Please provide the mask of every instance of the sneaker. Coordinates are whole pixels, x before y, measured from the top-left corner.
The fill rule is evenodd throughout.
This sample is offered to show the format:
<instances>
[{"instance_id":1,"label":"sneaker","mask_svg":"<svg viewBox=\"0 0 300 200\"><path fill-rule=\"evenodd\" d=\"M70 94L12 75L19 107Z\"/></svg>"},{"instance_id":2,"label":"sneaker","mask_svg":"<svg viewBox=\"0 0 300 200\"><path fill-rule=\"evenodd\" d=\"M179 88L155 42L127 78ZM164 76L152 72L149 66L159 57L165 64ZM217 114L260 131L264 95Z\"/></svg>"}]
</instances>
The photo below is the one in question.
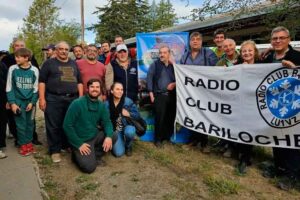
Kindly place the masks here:
<instances>
[{"instance_id":1,"label":"sneaker","mask_svg":"<svg viewBox=\"0 0 300 200\"><path fill-rule=\"evenodd\" d=\"M223 154L224 157L229 158L232 156L232 151L229 147Z\"/></svg>"},{"instance_id":2,"label":"sneaker","mask_svg":"<svg viewBox=\"0 0 300 200\"><path fill-rule=\"evenodd\" d=\"M61 158L60 153L53 153L51 156L52 161L53 163L57 163L61 162Z\"/></svg>"},{"instance_id":3,"label":"sneaker","mask_svg":"<svg viewBox=\"0 0 300 200\"><path fill-rule=\"evenodd\" d=\"M0 151L0 159L3 159L7 157L5 153L1 150Z\"/></svg>"},{"instance_id":4,"label":"sneaker","mask_svg":"<svg viewBox=\"0 0 300 200\"><path fill-rule=\"evenodd\" d=\"M20 155L23 156L28 156L32 153L30 152L29 152L26 144L22 145L21 144L19 151Z\"/></svg>"},{"instance_id":5,"label":"sneaker","mask_svg":"<svg viewBox=\"0 0 300 200\"><path fill-rule=\"evenodd\" d=\"M37 153L35 148L34 147L32 143L28 143L27 146L28 152L33 153L33 154Z\"/></svg>"},{"instance_id":6,"label":"sneaker","mask_svg":"<svg viewBox=\"0 0 300 200\"><path fill-rule=\"evenodd\" d=\"M132 147L128 147L130 148L126 148L125 152L126 156L130 157L131 155L132 157Z\"/></svg>"}]
</instances>

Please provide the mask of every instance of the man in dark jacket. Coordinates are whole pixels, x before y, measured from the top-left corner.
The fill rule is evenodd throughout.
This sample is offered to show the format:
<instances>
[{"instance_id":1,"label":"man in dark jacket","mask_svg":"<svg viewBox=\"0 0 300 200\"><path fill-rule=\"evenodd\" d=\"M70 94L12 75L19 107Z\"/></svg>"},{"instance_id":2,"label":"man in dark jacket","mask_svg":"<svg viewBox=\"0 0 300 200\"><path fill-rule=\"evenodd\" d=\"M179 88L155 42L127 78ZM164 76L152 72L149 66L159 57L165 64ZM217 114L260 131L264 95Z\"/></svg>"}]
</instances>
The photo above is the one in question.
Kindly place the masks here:
<instances>
[{"instance_id":1,"label":"man in dark jacket","mask_svg":"<svg viewBox=\"0 0 300 200\"><path fill-rule=\"evenodd\" d=\"M300 178L300 153L299 149L295 149L281 148L273 147L273 153L275 168L275 175L279 177L278 187L284 190L287 190L294 186L295 181ZM300 52L296 51L289 45L290 41L290 35L288 30L284 27L277 27L272 30L271 37L271 44L273 48L269 55L265 58L264 63L281 63L285 66L291 68L296 68L296 66L300 66ZM263 175L270 175L267 170Z\"/></svg>"},{"instance_id":2,"label":"man in dark jacket","mask_svg":"<svg viewBox=\"0 0 300 200\"><path fill-rule=\"evenodd\" d=\"M8 121L9 129L12 135L14 136L15 140L15 145L17 146L16 140L17 142L17 133L15 121L13 112L10 110L9 109L7 114L8 116ZM3 58L2 61L8 68L11 66L16 64L15 56L14 53L11 53ZM20 39L17 39L13 41L13 52L15 52L19 49L21 48L25 48L25 43L24 41ZM42 144L38 139L37 133L36 131L35 120L34 123L34 128L33 139L32 143L36 145L40 145ZM32 56L31 61L31 65L36 67L39 68L39 66L34 56Z\"/></svg>"},{"instance_id":3,"label":"man in dark jacket","mask_svg":"<svg viewBox=\"0 0 300 200\"><path fill-rule=\"evenodd\" d=\"M135 102L137 100L138 90L138 75L137 64L136 60L131 60L128 55L128 50L125 44L121 44L117 46L116 50L117 54L117 58L107 65L106 70L105 79L105 83L107 91L110 91L110 88L114 81L115 82L119 82L123 84L124 94L125 96L129 98L133 101Z\"/></svg>"},{"instance_id":4,"label":"man in dark jacket","mask_svg":"<svg viewBox=\"0 0 300 200\"><path fill-rule=\"evenodd\" d=\"M159 60L158 60L151 64L147 76L147 88L149 92L150 98L152 103L154 103L155 123L155 142L154 144L158 147L162 147L162 142L165 140L169 140L173 132L174 123L176 114L176 94L175 87L176 87L174 70L173 65L169 62L170 56L170 50L168 46L162 46L159 50Z\"/></svg>"},{"instance_id":5,"label":"man in dark jacket","mask_svg":"<svg viewBox=\"0 0 300 200\"><path fill-rule=\"evenodd\" d=\"M7 72L8 71L6 65L0 61L0 159L6 157L6 156L3 151L2 153L2 148L6 147L6 141L5 143L6 135L6 130L7 116L6 107L7 99L5 90L6 86Z\"/></svg>"}]
</instances>

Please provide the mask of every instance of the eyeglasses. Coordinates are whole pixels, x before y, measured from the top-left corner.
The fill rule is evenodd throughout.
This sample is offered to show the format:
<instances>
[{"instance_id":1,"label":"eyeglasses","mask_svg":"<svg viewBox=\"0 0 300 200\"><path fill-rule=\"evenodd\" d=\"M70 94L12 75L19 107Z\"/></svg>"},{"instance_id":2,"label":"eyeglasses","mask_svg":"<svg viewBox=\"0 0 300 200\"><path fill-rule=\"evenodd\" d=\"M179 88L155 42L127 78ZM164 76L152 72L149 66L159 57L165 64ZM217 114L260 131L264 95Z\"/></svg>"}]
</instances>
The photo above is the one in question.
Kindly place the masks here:
<instances>
[{"instance_id":1,"label":"eyeglasses","mask_svg":"<svg viewBox=\"0 0 300 200\"><path fill-rule=\"evenodd\" d=\"M286 37L283 36L281 37L274 37L270 39L273 41L279 41L277 40L282 41L286 39L290 37L288 36L284 36Z\"/></svg>"}]
</instances>

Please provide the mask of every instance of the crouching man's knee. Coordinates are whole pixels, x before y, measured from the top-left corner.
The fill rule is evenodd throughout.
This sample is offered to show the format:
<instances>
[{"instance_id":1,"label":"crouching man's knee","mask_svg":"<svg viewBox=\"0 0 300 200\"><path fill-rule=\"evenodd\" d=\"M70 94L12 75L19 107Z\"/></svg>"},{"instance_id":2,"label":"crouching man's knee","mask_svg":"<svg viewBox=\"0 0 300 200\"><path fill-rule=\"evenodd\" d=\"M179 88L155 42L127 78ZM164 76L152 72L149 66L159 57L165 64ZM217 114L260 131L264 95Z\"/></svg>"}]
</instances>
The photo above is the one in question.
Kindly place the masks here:
<instances>
[{"instance_id":1,"label":"crouching man's knee","mask_svg":"<svg viewBox=\"0 0 300 200\"><path fill-rule=\"evenodd\" d=\"M89 173L88 174L92 173L96 170L97 166L97 164L87 164L79 166L78 166L81 171L85 173Z\"/></svg>"}]
</instances>

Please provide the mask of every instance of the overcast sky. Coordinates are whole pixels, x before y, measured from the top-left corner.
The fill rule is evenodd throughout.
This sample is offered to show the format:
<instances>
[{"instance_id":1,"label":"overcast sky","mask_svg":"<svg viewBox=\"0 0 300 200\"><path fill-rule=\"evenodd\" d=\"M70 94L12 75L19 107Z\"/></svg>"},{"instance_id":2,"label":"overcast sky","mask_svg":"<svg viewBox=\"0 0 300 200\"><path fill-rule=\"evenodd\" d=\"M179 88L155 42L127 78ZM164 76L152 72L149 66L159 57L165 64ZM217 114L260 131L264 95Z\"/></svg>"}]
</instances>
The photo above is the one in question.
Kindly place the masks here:
<instances>
[{"instance_id":1,"label":"overcast sky","mask_svg":"<svg viewBox=\"0 0 300 200\"><path fill-rule=\"evenodd\" d=\"M34 0L1 0L0 13L0 25L1 29L0 40L0 50L8 50L10 44L13 38L17 33L23 24L23 18L28 15L28 10ZM71 19L75 19L75 21L80 22L80 0L56 0L56 6L61 7L60 14L60 18L66 21L70 21ZM90 24L98 22L96 15L91 14L95 11L96 6L100 7L108 3L106 0L85 0L85 24ZM178 0L170 0L178 16L184 16L190 13L193 8L200 6L200 0L190 0L190 5L186 8L186 1ZM95 34L90 31L86 31L85 36L85 40L89 43L93 43L95 38ZM152 3L152 0L148 1ZM155 1L159 3L159 0Z\"/></svg>"}]
</instances>

